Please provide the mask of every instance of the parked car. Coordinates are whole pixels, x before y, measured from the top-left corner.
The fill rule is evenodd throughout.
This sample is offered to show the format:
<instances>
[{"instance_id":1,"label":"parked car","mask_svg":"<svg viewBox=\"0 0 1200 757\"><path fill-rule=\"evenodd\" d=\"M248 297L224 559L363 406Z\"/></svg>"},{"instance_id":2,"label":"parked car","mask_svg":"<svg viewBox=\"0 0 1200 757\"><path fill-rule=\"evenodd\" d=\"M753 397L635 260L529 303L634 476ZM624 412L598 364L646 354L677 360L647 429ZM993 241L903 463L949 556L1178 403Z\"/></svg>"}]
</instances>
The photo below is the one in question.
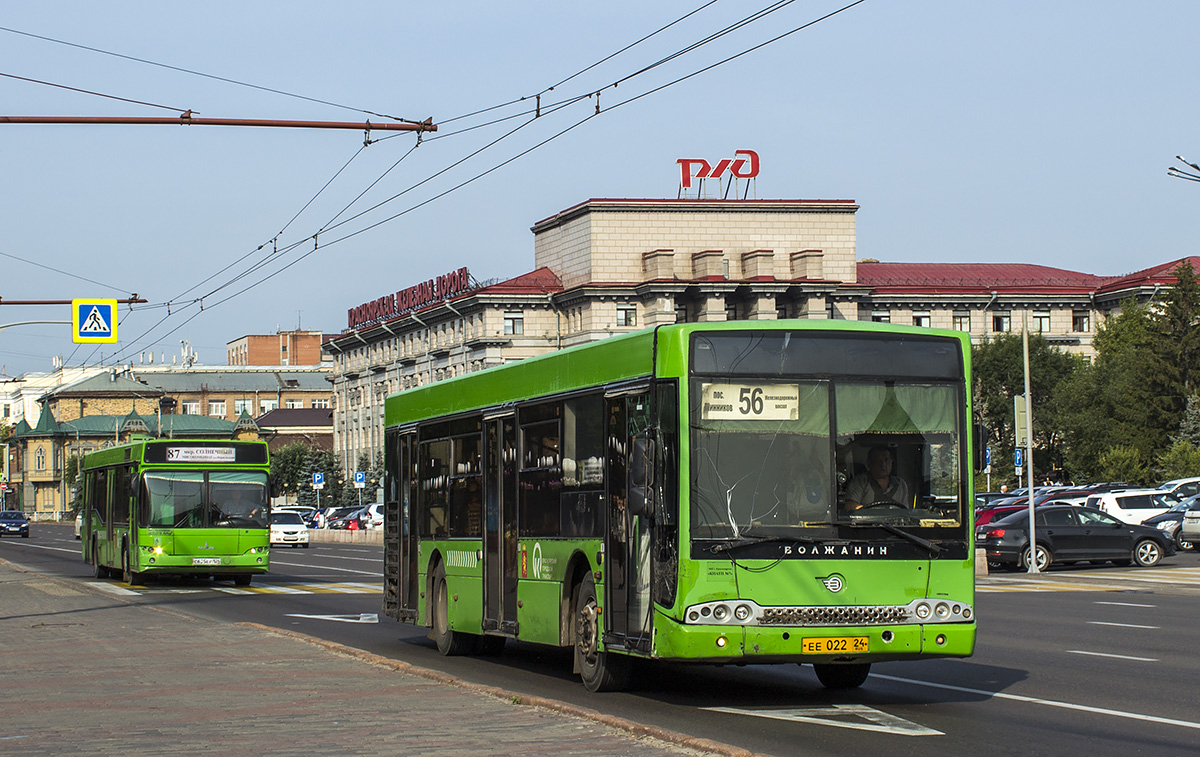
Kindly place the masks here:
<instances>
[{"instance_id":1,"label":"parked car","mask_svg":"<svg viewBox=\"0 0 1200 757\"><path fill-rule=\"evenodd\" d=\"M328 522L326 527L330 529L353 530L361 530L363 527L362 516L366 509L365 507L343 507L336 510L328 516Z\"/></svg>"},{"instance_id":2,"label":"parked car","mask_svg":"<svg viewBox=\"0 0 1200 757\"><path fill-rule=\"evenodd\" d=\"M1179 538L1194 545L1200 542L1200 510L1190 509L1184 515L1179 531Z\"/></svg>"},{"instance_id":3,"label":"parked car","mask_svg":"<svg viewBox=\"0 0 1200 757\"><path fill-rule=\"evenodd\" d=\"M1200 494L1200 477L1193 477L1170 480L1161 484L1156 489L1173 494L1181 500Z\"/></svg>"},{"instance_id":4,"label":"parked car","mask_svg":"<svg viewBox=\"0 0 1200 757\"><path fill-rule=\"evenodd\" d=\"M271 514L270 523L270 542L272 546L288 544L293 547L300 546L308 549L309 543L308 528L300 513L287 510L276 510Z\"/></svg>"},{"instance_id":5,"label":"parked car","mask_svg":"<svg viewBox=\"0 0 1200 757\"><path fill-rule=\"evenodd\" d=\"M1193 549L1193 543L1184 539L1182 535L1182 522L1187 512L1194 509L1200 509L1200 495L1189 497L1166 512L1143 521L1142 525L1154 527L1162 531L1174 540L1177 551Z\"/></svg>"},{"instance_id":6,"label":"parked car","mask_svg":"<svg viewBox=\"0 0 1200 757\"><path fill-rule=\"evenodd\" d=\"M383 503L374 503L366 507L365 527L369 528L382 528L384 522Z\"/></svg>"},{"instance_id":7,"label":"parked car","mask_svg":"<svg viewBox=\"0 0 1200 757\"><path fill-rule=\"evenodd\" d=\"M75 517L74 526L74 533L75 539L80 540L81 538L83 519L83 514L80 510Z\"/></svg>"},{"instance_id":8,"label":"parked car","mask_svg":"<svg viewBox=\"0 0 1200 757\"><path fill-rule=\"evenodd\" d=\"M316 528L317 513L317 509L311 506L293 505L285 505L273 509L273 512L281 512L288 511L298 513L308 528Z\"/></svg>"},{"instance_id":9,"label":"parked car","mask_svg":"<svg viewBox=\"0 0 1200 757\"><path fill-rule=\"evenodd\" d=\"M1139 524L1148 518L1164 513L1179 502L1179 498L1172 494L1153 489L1129 489L1090 495L1086 501L1086 506L1095 508L1110 514L1118 519L1131 524Z\"/></svg>"},{"instance_id":10,"label":"parked car","mask_svg":"<svg viewBox=\"0 0 1200 757\"><path fill-rule=\"evenodd\" d=\"M1175 554L1175 541L1156 528L1127 523L1094 508L1052 504L1036 509L1036 548L1032 550L1040 571L1055 563L1068 564L1080 561L1103 562L1110 560L1118 564L1136 563L1144 567L1154 566L1165 556ZM1018 512L977 529L976 544L985 549L989 564L1027 569L1031 557L1028 512Z\"/></svg>"},{"instance_id":11,"label":"parked car","mask_svg":"<svg viewBox=\"0 0 1200 757\"><path fill-rule=\"evenodd\" d=\"M24 538L29 538L30 534L30 527L29 520L23 512L19 511L4 511L0 513L0 536L7 535L18 535Z\"/></svg>"}]
</instances>

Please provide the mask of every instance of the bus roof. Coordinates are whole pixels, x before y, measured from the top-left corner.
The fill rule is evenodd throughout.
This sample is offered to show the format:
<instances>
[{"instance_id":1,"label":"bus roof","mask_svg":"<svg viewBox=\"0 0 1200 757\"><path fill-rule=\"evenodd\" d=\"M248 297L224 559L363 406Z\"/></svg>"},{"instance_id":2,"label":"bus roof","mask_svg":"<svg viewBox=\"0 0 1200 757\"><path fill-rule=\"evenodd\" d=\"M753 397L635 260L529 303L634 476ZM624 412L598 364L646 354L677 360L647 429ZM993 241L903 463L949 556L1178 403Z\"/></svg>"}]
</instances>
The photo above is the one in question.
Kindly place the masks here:
<instances>
[{"instance_id":1,"label":"bus roof","mask_svg":"<svg viewBox=\"0 0 1200 757\"><path fill-rule=\"evenodd\" d=\"M775 330L888 333L948 337L960 341L969 355L969 334L959 331L857 321L812 319L808 320L776 320L673 324L648 328L556 351L392 394L386 399L385 426L389 427L514 403L579 389L660 375L682 376L685 367L688 338L695 331L754 331Z\"/></svg>"}]
</instances>

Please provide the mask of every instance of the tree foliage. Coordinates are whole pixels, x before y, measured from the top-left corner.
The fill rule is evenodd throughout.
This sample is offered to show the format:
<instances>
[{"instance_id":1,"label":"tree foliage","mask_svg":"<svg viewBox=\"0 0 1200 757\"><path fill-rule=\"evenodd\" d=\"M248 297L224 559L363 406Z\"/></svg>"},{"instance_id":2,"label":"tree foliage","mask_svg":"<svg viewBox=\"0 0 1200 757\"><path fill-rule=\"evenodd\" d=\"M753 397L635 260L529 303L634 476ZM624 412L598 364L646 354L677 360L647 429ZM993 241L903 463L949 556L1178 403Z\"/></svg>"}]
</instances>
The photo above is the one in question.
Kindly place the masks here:
<instances>
[{"instance_id":1,"label":"tree foliage","mask_svg":"<svg viewBox=\"0 0 1200 757\"><path fill-rule=\"evenodd\" d=\"M1128 301L1098 329L1093 344L1096 355L1092 362L1049 357L1044 352L1058 352L1035 337L1030 342L1033 387L1035 462L1040 479L1051 466L1063 466L1068 478L1078 481L1117 480L1148 482L1152 479L1176 477L1175 472L1190 470L1193 463L1185 441L1192 450L1200 446L1200 286L1190 262L1184 261L1174 270L1175 284L1159 291L1147 302ZM1020 335L1003 335L975 350L976 397L993 432L993 441L1006 456L1012 450L1011 397L1023 391L1018 350Z\"/></svg>"},{"instance_id":2,"label":"tree foliage","mask_svg":"<svg viewBox=\"0 0 1200 757\"><path fill-rule=\"evenodd\" d=\"M993 450L993 487L998 482L1012 483L1015 479L1012 467L1002 461L1012 461L1015 438L1013 397L1024 394L1024 354L1023 339L1020 334L1007 333L999 335L974 349L972 362L975 379L976 406L989 430L988 442ZM1033 443L1039 453L1034 456L1035 476L1043 478L1063 466L1063 431L1062 410L1055 400L1061 385L1072 380L1084 365L1082 359L1055 349L1038 334L1029 337L1030 369L1030 391L1033 409Z\"/></svg>"}]
</instances>

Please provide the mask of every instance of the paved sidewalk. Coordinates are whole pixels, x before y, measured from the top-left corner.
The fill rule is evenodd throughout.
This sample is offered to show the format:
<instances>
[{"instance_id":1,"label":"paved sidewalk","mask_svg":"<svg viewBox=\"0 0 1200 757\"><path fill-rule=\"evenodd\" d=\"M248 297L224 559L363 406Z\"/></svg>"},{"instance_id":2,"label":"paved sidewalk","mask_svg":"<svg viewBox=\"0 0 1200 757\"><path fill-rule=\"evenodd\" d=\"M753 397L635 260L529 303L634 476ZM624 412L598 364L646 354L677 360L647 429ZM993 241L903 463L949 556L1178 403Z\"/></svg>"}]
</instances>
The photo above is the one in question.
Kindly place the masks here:
<instances>
[{"instance_id":1,"label":"paved sidewalk","mask_svg":"<svg viewBox=\"0 0 1200 757\"><path fill-rule=\"evenodd\" d=\"M0 559L0 755L192 755L235 754L292 755L335 754L395 756L469 754L532 756L542 755L661 755L738 754L743 752L707 742L665 741L640 735L627 724L598 717L578 717L571 708L551 702L516 702L499 692L468 686L443 675L294 635L245 624L223 624L117 598L78 582L28 573Z\"/></svg>"}]
</instances>

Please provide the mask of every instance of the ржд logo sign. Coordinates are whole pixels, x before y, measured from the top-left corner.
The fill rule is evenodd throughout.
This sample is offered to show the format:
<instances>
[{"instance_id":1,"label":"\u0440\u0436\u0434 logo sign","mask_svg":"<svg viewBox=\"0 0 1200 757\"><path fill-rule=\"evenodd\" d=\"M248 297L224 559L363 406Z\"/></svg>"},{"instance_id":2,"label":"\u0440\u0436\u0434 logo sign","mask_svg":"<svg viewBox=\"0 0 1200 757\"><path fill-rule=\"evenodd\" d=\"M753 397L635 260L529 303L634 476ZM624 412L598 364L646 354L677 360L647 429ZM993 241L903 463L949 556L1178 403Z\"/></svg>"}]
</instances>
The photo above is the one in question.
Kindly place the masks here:
<instances>
[{"instance_id":1,"label":"\u0440\u0436\u0434 logo sign","mask_svg":"<svg viewBox=\"0 0 1200 757\"><path fill-rule=\"evenodd\" d=\"M736 150L734 159L722 159L714 166L704 159L679 159L681 188L685 190L692 188L693 178L702 180L708 178L721 179L727 170L736 178L742 178L747 179L757 177L759 170L759 157L756 151L748 150Z\"/></svg>"}]
</instances>

